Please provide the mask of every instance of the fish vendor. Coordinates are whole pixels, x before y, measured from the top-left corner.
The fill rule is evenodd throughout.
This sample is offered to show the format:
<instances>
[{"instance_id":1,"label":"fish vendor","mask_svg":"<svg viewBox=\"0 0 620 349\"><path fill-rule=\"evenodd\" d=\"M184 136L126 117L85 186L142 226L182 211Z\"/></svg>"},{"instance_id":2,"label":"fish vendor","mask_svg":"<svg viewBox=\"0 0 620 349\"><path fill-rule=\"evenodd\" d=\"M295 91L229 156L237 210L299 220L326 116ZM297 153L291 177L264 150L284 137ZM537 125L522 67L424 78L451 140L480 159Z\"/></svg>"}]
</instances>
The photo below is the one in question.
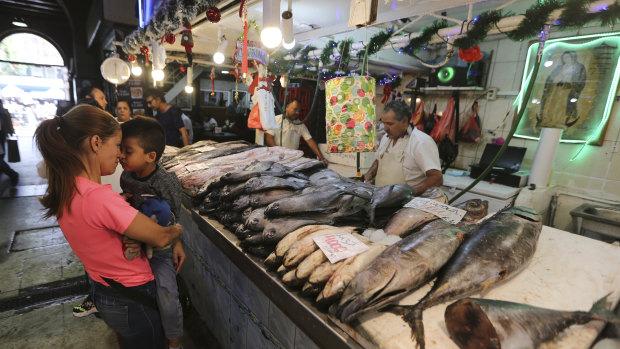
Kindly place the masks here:
<instances>
[{"instance_id":1,"label":"fish vendor","mask_svg":"<svg viewBox=\"0 0 620 349\"><path fill-rule=\"evenodd\" d=\"M370 182L374 179L376 185L407 184L413 188L415 195L420 195L432 187L440 187L443 183L443 179L437 145L430 136L409 124L410 108L403 101L390 101L385 107L381 118L386 133L381 140L377 152L377 158L363 178L365 182Z\"/></svg>"},{"instance_id":2,"label":"fish vendor","mask_svg":"<svg viewBox=\"0 0 620 349\"><path fill-rule=\"evenodd\" d=\"M265 134L265 143L269 146L281 146L295 150L299 148L300 137L303 137L310 148L316 155L319 161L327 162L319 149L316 143L313 139L306 126L303 122L299 123L294 123L299 119L301 108L300 103L297 99L293 99L286 105L286 114L287 118L283 121L283 115L281 114L276 116L276 122L282 128L266 131Z\"/></svg>"}]
</instances>

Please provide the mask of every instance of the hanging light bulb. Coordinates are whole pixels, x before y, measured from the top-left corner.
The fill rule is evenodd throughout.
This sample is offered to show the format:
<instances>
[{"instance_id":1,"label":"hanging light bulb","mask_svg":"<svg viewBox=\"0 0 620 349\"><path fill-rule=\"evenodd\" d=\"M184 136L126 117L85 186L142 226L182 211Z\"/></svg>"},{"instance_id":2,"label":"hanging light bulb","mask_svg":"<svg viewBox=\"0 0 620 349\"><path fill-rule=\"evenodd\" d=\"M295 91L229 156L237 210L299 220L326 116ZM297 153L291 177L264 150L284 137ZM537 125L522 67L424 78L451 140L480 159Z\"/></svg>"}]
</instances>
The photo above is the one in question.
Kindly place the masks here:
<instances>
[{"instance_id":1,"label":"hanging light bulb","mask_svg":"<svg viewBox=\"0 0 620 349\"><path fill-rule=\"evenodd\" d=\"M262 43L268 48L276 48L282 41L282 33L280 29L280 0L263 0L263 28L260 35Z\"/></svg>"},{"instance_id":2,"label":"hanging light bulb","mask_svg":"<svg viewBox=\"0 0 620 349\"><path fill-rule=\"evenodd\" d=\"M292 8L292 0L288 0L288 10L283 12L282 13L282 35L283 39L282 42L282 46L286 49L292 49L295 45L295 41L293 33L293 16L291 6Z\"/></svg>"},{"instance_id":3,"label":"hanging light bulb","mask_svg":"<svg viewBox=\"0 0 620 349\"><path fill-rule=\"evenodd\" d=\"M131 65L131 71L134 76L140 76L142 73L142 67L136 62L132 62Z\"/></svg>"},{"instance_id":4,"label":"hanging light bulb","mask_svg":"<svg viewBox=\"0 0 620 349\"><path fill-rule=\"evenodd\" d=\"M190 66L187 68L186 81L185 92L189 94L193 93L194 89L193 84L193 68L194 67Z\"/></svg>"},{"instance_id":5,"label":"hanging light bulb","mask_svg":"<svg viewBox=\"0 0 620 349\"><path fill-rule=\"evenodd\" d=\"M163 70L159 69L153 69L151 74L154 81L158 82L163 80L165 75Z\"/></svg>"},{"instance_id":6,"label":"hanging light bulb","mask_svg":"<svg viewBox=\"0 0 620 349\"><path fill-rule=\"evenodd\" d=\"M216 64L221 64L225 61L225 57L224 53L228 43L226 38L223 34L222 36L221 28L219 28L218 31L218 40L219 44L217 50L214 54L213 59Z\"/></svg>"}]
</instances>

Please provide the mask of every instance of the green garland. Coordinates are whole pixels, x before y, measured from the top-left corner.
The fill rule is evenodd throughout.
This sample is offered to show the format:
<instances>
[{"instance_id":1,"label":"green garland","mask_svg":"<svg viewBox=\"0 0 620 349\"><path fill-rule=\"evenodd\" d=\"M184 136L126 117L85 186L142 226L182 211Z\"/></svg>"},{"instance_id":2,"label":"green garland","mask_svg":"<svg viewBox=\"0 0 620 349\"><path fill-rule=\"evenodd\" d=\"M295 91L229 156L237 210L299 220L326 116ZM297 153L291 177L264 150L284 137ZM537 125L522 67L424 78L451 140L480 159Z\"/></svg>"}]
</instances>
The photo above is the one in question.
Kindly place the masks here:
<instances>
[{"instance_id":1,"label":"green garland","mask_svg":"<svg viewBox=\"0 0 620 349\"><path fill-rule=\"evenodd\" d=\"M381 49L393 35L393 30L391 29L389 30L384 30L372 36L369 42L366 47L366 50L360 50L357 54L357 58L362 61L367 51L367 57L374 54L381 50Z\"/></svg>"},{"instance_id":2,"label":"green garland","mask_svg":"<svg viewBox=\"0 0 620 349\"><path fill-rule=\"evenodd\" d=\"M526 11L524 15L525 17L523 21L519 24L515 30L507 33L508 38L514 41L521 41L535 37L540 33L542 27L546 24L551 13L556 10L562 7L562 3L556 0L548 0L541 3L536 3Z\"/></svg>"},{"instance_id":3,"label":"green garland","mask_svg":"<svg viewBox=\"0 0 620 349\"><path fill-rule=\"evenodd\" d=\"M608 26L610 27L615 25L616 21L620 20L620 5L617 1L613 4L608 6L607 9L598 12L602 27L603 26Z\"/></svg>"},{"instance_id":4,"label":"green garland","mask_svg":"<svg viewBox=\"0 0 620 349\"><path fill-rule=\"evenodd\" d=\"M344 40L339 44L338 49L341 54L340 59L339 66L341 66L344 71L347 71L349 66L351 56L350 54L351 48L353 41L352 39L346 39L348 40Z\"/></svg>"},{"instance_id":5,"label":"green garland","mask_svg":"<svg viewBox=\"0 0 620 349\"><path fill-rule=\"evenodd\" d=\"M454 41L454 46L464 49L467 49L477 45L483 41L492 27L496 25L500 20L509 15L504 15L501 10L493 10L482 13L469 24L473 23L473 27L467 31L465 35L459 38Z\"/></svg>"},{"instance_id":6,"label":"green garland","mask_svg":"<svg viewBox=\"0 0 620 349\"><path fill-rule=\"evenodd\" d=\"M567 0L565 4L565 8L562 12L557 22L560 30L567 30L581 27L585 24L590 21L594 18L595 14L589 13L588 8L589 1L577 0Z\"/></svg>"},{"instance_id":7,"label":"green garland","mask_svg":"<svg viewBox=\"0 0 620 349\"><path fill-rule=\"evenodd\" d=\"M324 48L321 54L319 59L323 66L328 66L331 62L331 56L332 56L335 49L338 45L336 41L332 40L330 40Z\"/></svg>"},{"instance_id":8,"label":"green garland","mask_svg":"<svg viewBox=\"0 0 620 349\"><path fill-rule=\"evenodd\" d=\"M417 53L421 48L430 42L433 36L437 34L440 30L448 27L448 22L445 20L435 20L431 25L423 28L421 34L414 38L409 41L408 45L401 49L401 51L406 53L409 55L413 55Z\"/></svg>"}]
</instances>

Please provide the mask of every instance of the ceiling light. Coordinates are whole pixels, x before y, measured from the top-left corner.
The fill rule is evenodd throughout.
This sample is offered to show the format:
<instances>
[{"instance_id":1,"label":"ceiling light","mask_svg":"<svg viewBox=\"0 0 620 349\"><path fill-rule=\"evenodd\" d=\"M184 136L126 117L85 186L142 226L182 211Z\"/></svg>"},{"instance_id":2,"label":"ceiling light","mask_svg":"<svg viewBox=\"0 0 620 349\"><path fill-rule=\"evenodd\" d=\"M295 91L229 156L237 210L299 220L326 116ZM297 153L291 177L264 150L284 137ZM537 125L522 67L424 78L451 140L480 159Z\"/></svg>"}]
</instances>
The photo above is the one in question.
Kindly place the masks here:
<instances>
[{"instance_id":1,"label":"ceiling light","mask_svg":"<svg viewBox=\"0 0 620 349\"><path fill-rule=\"evenodd\" d=\"M218 30L218 41L219 43L216 51L214 55L213 54L213 59L216 64L221 64L225 61L225 57L224 53L228 44L225 35L222 35L221 26Z\"/></svg>"},{"instance_id":2,"label":"ceiling light","mask_svg":"<svg viewBox=\"0 0 620 349\"><path fill-rule=\"evenodd\" d=\"M154 69L152 72L152 77L154 81L161 81L163 80L165 75L163 70L159 69Z\"/></svg>"},{"instance_id":3,"label":"ceiling light","mask_svg":"<svg viewBox=\"0 0 620 349\"><path fill-rule=\"evenodd\" d=\"M282 33L280 29L280 0L263 0L263 28L260 35L262 43L268 48L276 48L282 41Z\"/></svg>"},{"instance_id":4,"label":"ceiling light","mask_svg":"<svg viewBox=\"0 0 620 349\"><path fill-rule=\"evenodd\" d=\"M224 70L220 72L222 73L220 74L230 74L230 72L226 70Z\"/></svg>"},{"instance_id":5,"label":"ceiling light","mask_svg":"<svg viewBox=\"0 0 620 349\"><path fill-rule=\"evenodd\" d=\"M132 63L131 64L131 71L134 76L140 76L142 73L142 67L138 64L134 62Z\"/></svg>"},{"instance_id":6,"label":"ceiling light","mask_svg":"<svg viewBox=\"0 0 620 349\"><path fill-rule=\"evenodd\" d=\"M295 45L295 41L293 33L293 21L292 4L292 0L288 0L288 10L283 12L282 13L282 38L283 36L282 46L286 49L292 49Z\"/></svg>"},{"instance_id":7,"label":"ceiling light","mask_svg":"<svg viewBox=\"0 0 620 349\"><path fill-rule=\"evenodd\" d=\"M186 81L185 92L189 94L193 93L194 89L193 84L193 68L191 65L187 68Z\"/></svg>"},{"instance_id":8,"label":"ceiling light","mask_svg":"<svg viewBox=\"0 0 620 349\"><path fill-rule=\"evenodd\" d=\"M193 86L189 85L186 85L185 88L185 92L189 94L193 93L194 89Z\"/></svg>"},{"instance_id":9,"label":"ceiling light","mask_svg":"<svg viewBox=\"0 0 620 349\"><path fill-rule=\"evenodd\" d=\"M28 27L28 25L22 20L15 19L12 23L14 26L21 27Z\"/></svg>"}]
</instances>

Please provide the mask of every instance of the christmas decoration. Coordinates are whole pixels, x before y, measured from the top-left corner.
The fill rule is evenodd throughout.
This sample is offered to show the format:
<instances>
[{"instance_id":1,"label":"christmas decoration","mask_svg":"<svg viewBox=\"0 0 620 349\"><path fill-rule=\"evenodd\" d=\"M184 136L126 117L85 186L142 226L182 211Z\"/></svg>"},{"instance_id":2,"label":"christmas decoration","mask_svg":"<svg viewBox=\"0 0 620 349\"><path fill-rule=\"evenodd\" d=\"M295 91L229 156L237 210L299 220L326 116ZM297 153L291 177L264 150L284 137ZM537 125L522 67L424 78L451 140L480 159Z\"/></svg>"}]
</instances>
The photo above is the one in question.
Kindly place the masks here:
<instances>
[{"instance_id":1,"label":"christmas decoration","mask_svg":"<svg viewBox=\"0 0 620 349\"><path fill-rule=\"evenodd\" d=\"M472 63L478 61L483 58L483 54L482 54L479 46L475 46L468 49L463 50L462 48L459 48L459 58L465 62L470 63Z\"/></svg>"},{"instance_id":2,"label":"christmas decoration","mask_svg":"<svg viewBox=\"0 0 620 349\"><path fill-rule=\"evenodd\" d=\"M523 21L519 23L516 29L507 33L508 38L515 41L520 41L534 37L539 34L540 30L547 21L551 13L561 7L561 3L556 0L550 0L536 3L525 12Z\"/></svg>"},{"instance_id":3,"label":"christmas decoration","mask_svg":"<svg viewBox=\"0 0 620 349\"><path fill-rule=\"evenodd\" d=\"M149 51L148 46L143 46L140 48L140 52L144 55L145 59L145 65L148 65L149 63Z\"/></svg>"},{"instance_id":4,"label":"christmas decoration","mask_svg":"<svg viewBox=\"0 0 620 349\"><path fill-rule=\"evenodd\" d=\"M191 30L192 28L190 21L186 17L183 20L183 26L186 29L182 31L182 36L181 45L185 47L185 51L187 56L189 66L192 65L193 51L194 42L192 32Z\"/></svg>"},{"instance_id":5,"label":"christmas decoration","mask_svg":"<svg viewBox=\"0 0 620 349\"><path fill-rule=\"evenodd\" d=\"M360 152L371 152L375 151L376 128L375 123L375 79L367 76L351 76L332 79L326 82L326 130L327 148L329 153Z\"/></svg>"},{"instance_id":6,"label":"christmas decoration","mask_svg":"<svg viewBox=\"0 0 620 349\"><path fill-rule=\"evenodd\" d=\"M221 17L221 12L219 8L215 7L211 7L207 9L206 14L207 19L212 23L217 23L220 21Z\"/></svg>"},{"instance_id":7,"label":"christmas decoration","mask_svg":"<svg viewBox=\"0 0 620 349\"><path fill-rule=\"evenodd\" d=\"M491 11L488 11L478 16L468 23L468 29L465 35L455 40L454 45L463 49L467 49L477 45L485 39L492 26L495 26L504 16L501 10L495 10Z\"/></svg>"},{"instance_id":8,"label":"christmas decoration","mask_svg":"<svg viewBox=\"0 0 620 349\"><path fill-rule=\"evenodd\" d=\"M131 63L135 63L137 59L135 55L129 55L128 57L128 61Z\"/></svg>"},{"instance_id":9,"label":"christmas decoration","mask_svg":"<svg viewBox=\"0 0 620 349\"><path fill-rule=\"evenodd\" d=\"M164 37L165 42L171 45L173 45L174 44L176 40L176 36L172 33L168 32Z\"/></svg>"},{"instance_id":10,"label":"christmas decoration","mask_svg":"<svg viewBox=\"0 0 620 349\"><path fill-rule=\"evenodd\" d=\"M239 16L242 20L243 24L243 42L242 55L241 72L243 75L243 77L246 77L248 72L248 47L247 49L248 41L248 31L247 8L247 0L241 0L239 12Z\"/></svg>"},{"instance_id":11,"label":"christmas decoration","mask_svg":"<svg viewBox=\"0 0 620 349\"><path fill-rule=\"evenodd\" d=\"M187 66L181 65L179 68L180 71L184 73L185 73L187 68L185 67Z\"/></svg>"}]
</instances>

